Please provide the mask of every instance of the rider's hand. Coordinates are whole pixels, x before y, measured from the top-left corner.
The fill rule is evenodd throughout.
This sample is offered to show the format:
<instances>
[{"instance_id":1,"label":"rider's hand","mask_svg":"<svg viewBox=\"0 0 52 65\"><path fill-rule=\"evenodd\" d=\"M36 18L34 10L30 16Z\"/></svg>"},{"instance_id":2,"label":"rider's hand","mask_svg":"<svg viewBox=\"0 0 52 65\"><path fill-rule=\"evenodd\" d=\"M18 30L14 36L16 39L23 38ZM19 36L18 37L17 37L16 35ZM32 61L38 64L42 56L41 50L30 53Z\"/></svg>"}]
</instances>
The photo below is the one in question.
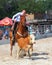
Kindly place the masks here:
<instances>
[{"instance_id":1,"label":"rider's hand","mask_svg":"<svg viewBox=\"0 0 52 65\"><path fill-rule=\"evenodd\" d=\"M14 21L15 22L16 22L15 18Z\"/></svg>"},{"instance_id":2,"label":"rider's hand","mask_svg":"<svg viewBox=\"0 0 52 65\"><path fill-rule=\"evenodd\" d=\"M14 24L16 21L16 20L12 20Z\"/></svg>"}]
</instances>

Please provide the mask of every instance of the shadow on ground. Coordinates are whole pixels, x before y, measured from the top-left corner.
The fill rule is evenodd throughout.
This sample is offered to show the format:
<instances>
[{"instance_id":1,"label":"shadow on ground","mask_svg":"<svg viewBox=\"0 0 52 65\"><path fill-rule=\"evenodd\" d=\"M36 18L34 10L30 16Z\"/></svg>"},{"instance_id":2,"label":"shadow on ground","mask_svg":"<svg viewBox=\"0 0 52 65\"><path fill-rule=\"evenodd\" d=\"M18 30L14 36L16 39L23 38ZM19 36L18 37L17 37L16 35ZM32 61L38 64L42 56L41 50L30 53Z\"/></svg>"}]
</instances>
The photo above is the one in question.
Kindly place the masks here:
<instances>
[{"instance_id":1,"label":"shadow on ground","mask_svg":"<svg viewBox=\"0 0 52 65\"><path fill-rule=\"evenodd\" d=\"M48 55L48 53L43 52L41 53L33 53L32 56L44 55Z\"/></svg>"},{"instance_id":2,"label":"shadow on ground","mask_svg":"<svg viewBox=\"0 0 52 65\"><path fill-rule=\"evenodd\" d=\"M25 59L37 60L41 60L39 59L43 60L47 60L48 59L47 55L49 54L44 52L42 53L33 53L31 58L27 58Z\"/></svg>"}]
</instances>

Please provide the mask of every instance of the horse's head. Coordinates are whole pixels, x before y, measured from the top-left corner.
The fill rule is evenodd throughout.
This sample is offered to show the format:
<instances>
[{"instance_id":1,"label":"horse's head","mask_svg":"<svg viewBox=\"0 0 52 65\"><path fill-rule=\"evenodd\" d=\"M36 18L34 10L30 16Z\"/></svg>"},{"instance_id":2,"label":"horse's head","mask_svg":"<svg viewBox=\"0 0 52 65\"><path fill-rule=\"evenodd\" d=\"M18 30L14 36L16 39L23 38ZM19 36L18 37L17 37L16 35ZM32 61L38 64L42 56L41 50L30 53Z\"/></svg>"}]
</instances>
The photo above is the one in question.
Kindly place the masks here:
<instances>
[{"instance_id":1,"label":"horse's head","mask_svg":"<svg viewBox=\"0 0 52 65\"><path fill-rule=\"evenodd\" d=\"M23 16L20 16L20 21L17 27L17 31L16 29L18 35L21 37L21 36L25 36L24 33L25 35L27 31L26 22L26 18L23 14Z\"/></svg>"},{"instance_id":2,"label":"horse's head","mask_svg":"<svg viewBox=\"0 0 52 65\"><path fill-rule=\"evenodd\" d=\"M24 27L26 24L26 19L25 15L21 16L20 17L20 22Z\"/></svg>"}]
</instances>

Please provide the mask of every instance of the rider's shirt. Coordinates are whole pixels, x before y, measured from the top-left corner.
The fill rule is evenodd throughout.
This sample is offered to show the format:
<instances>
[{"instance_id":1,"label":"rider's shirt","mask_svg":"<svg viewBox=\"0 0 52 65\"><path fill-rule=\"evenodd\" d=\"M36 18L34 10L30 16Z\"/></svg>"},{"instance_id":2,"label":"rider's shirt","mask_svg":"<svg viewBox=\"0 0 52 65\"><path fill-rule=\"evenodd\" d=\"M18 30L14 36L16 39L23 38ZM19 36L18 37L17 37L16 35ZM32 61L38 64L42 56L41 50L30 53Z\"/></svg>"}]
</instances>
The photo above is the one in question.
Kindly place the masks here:
<instances>
[{"instance_id":1,"label":"rider's shirt","mask_svg":"<svg viewBox=\"0 0 52 65\"><path fill-rule=\"evenodd\" d=\"M16 14L12 17L12 20L15 20L16 22L20 22L20 15L24 15L22 14L24 13L20 12Z\"/></svg>"}]
</instances>

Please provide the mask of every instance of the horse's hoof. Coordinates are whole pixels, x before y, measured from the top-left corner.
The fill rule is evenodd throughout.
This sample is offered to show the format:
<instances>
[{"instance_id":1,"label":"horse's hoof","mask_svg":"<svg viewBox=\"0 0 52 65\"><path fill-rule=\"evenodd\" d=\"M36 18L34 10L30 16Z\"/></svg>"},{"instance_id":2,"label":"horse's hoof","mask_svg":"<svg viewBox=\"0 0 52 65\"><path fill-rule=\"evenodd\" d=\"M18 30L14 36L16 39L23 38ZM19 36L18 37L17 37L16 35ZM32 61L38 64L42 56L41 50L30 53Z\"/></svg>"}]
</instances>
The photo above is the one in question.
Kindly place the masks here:
<instances>
[{"instance_id":1,"label":"horse's hoof","mask_svg":"<svg viewBox=\"0 0 52 65\"><path fill-rule=\"evenodd\" d=\"M15 57L18 59L20 59L20 56Z\"/></svg>"},{"instance_id":2,"label":"horse's hoof","mask_svg":"<svg viewBox=\"0 0 52 65\"><path fill-rule=\"evenodd\" d=\"M26 56L26 54L23 55Z\"/></svg>"},{"instance_id":3,"label":"horse's hoof","mask_svg":"<svg viewBox=\"0 0 52 65\"><path fill-rule=\"evenodd\" d=\"M12 56L12 54L9 55Z\"/></svg>"}]
</instances>

